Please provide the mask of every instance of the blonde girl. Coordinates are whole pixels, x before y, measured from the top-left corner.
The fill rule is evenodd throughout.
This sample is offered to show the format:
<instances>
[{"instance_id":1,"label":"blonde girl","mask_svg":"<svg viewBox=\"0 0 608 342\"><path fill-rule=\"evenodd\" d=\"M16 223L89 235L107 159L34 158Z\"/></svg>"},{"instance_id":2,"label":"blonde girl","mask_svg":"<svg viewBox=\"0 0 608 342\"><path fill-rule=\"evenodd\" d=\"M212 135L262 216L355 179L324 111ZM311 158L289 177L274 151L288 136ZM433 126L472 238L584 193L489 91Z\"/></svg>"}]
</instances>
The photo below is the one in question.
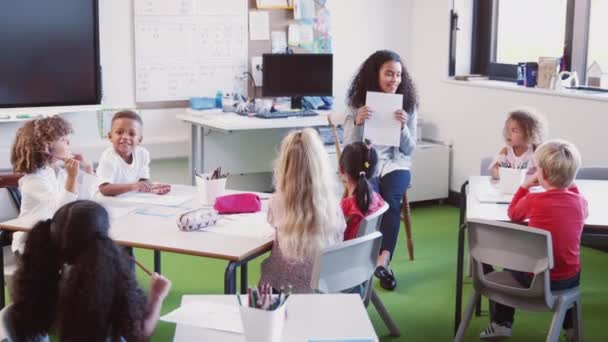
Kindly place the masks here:
<instances>
[{"instance_id":1,"label":"blonde girl","mask_svg":"<svg viewBox=\"0 0 608 342\"><path fill-rule=\"evenodd\" d=\"M314 258L322 249L342 241L346 225L337 197L335 176L332 172L328 156L316 131L312 129L291 132L282 142L279 156L275 164L274 177L276 192L269 204L268 221L276 230L274 245L270 256L262 264L261 284L269 284L275 289L286 288L291 285L295 293L304 293L311 292L310 281Z\"/></svg>"}]
</instances>

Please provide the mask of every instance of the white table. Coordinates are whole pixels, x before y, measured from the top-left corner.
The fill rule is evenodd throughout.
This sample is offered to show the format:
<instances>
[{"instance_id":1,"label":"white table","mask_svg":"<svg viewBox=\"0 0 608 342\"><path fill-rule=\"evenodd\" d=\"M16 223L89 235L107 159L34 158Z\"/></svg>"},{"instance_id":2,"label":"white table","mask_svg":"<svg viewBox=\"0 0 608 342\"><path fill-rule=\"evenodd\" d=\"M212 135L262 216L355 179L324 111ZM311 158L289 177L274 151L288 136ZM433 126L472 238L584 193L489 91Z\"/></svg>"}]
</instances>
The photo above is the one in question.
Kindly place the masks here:
<instances>
[{"instance_id":1,"label":"white table","mask_svg":"<svg viewBox=\"0 0 608 342\"><path fill-rule=\"evenodd\" d=\"M486 203L481 203L475 194L479 191L485 191L497 186L495 182L491 181L489 177L485 176L475 176L469 178L468 193L466 200L466 220L473 218L503 221L510 221L507 214L508 204ZM576 184L581 194L587 199L589 211L589 215L585 223L586 226L597 227L604 227L608 226L608 193L608 181L594 180L576 180Z\"/></svg>"},{"instance_id":2,"label":"white table","mask_svg":"<svg viewBox=\"0 0 608 342\"><path fill-rule=\"evenodd\" d=\"M152 216L155 210L159 212L164 211L167 207L144 204L118 202L110 198L105 198L100 201L110 207L135 207L136 210L122 217L112 219L110 235L118 244L129 247L134 247L226 260L228 264L224 276L225 293L236 293L236 271L240 266L241 274L241 291L246 293L247 281L247 262L267 252L272 248L274 237L274 230L266 221L265 204L261 213L223 216L217 226L210 231L183 232L178 229L175 215L169 216ZM0 223L0 229L12 230L29 231L34 223L26 218L22 218ZM180 195L196 195L196 187L174 185L171 194ZM184 209L202 207L197 195L190 200L178 207ZM245 236L234 235L235 230L243 231L243 226L250 228L252 233ZM271 194L259 194L264 205ZM160 260L155 257L155 269L159 271ZM228 191L233 193L237 191Z\"/></svg>"},{"instance_id":3,"label":"white table","mask_svg":"<svg viewBox=\"0 0 608 342\"><path fill-rule=\"evenodd\" d=\"M493 187L498 186L487 176L474 176L469 178L468 185L468 190L466 196L466 206L460 208L461 217L459 222L456 287L455 324L455 332L460 322L462 300L462 296L464 259L464 250L466 221L473 218L500 221L510 221L508 214L508 204L488 203L481 203L476 195L478 192L491 191ZM585 222L585 230L592 230L597 233L599 231L603 236L608 235L608 181L596 180L576 180L575 183L578 187L580 192L586 199L588 203L589 216Z\"/></svg>"},{"instance_id":4,"label":"white table","mask_svg":"<svg viewBox=\"0 0 608 342\"><path fill-rule=\"evenodd\" d=\"M310 338L338 339L355 338L370 338L374 341L379 341L359 295L355 294L308 294L294 295L289 298L287 307L288 317L285 323L282 340L284 342L306 342ZM174 342L202 341L245 342L244 335L178 324L175 333ZM182 299L181 305L195 301L211 301L229 305L231 304L238 305L235 296L219 295L184 295Z\"/></svg>"},{"instance_id":5,"label":"white table","mask_svg":"<svg viewBox=\"0 0 608 342\"><path fill-rule=\"evenodd\" d=\"M328 126L327 116L329 111L318 111L320 116L296 117L277 119L265 119L243 116L233 113L220 113L214 112L198 114L188 114L178 115L177 118L191 126L189 168L192 181L194 185L193 168L206 173L219 165L234 174L241 173L266 172L270 170L274 156L274 152L278 143L287 130L305 127Z\"/></svg>"}]
</instances>

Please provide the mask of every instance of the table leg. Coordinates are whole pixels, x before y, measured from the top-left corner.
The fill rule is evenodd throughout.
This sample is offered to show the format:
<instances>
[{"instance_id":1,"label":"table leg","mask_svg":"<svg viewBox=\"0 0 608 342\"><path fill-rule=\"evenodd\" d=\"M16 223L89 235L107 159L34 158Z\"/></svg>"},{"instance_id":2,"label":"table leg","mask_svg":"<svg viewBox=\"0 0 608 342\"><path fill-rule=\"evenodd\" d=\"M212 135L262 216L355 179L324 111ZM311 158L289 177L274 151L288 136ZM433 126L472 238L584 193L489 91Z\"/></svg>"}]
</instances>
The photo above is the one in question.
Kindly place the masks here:
<instances>
[{"instance_id":1,"label":"table leg","mask_svg":"<svg viewBox=\"0 0 608 342\"><path fill-rule=\"evenodd\" d=\"M247 293L248 283L248 263L246 262L240 266L241 279L240 277L241 285L241 291L242 295Z\"/></svg>"},{"instance_id":2,"label":"table leg","mask_svg":"<svg viewBox=\"0 0 608 342\"><path fill-rule=\"evenodd\" d=\"M6 301L5 294L5 282L4 265L4 261L3 248L4 247L0 246L0 264L2 268L2 270L0 280L0 309L3 309L5 305Z\"/></svg>"},{"instance_id":3,"label":"table leg","mask_svg":"<svg viewBox=\"0 0 608 342\"><path fill-rule=\"evenodd\" d=\"M469 182L465 181L461 186L460 199L460 209L458 233L457 260L456 289L455 307L454 328L454 334L456 334L461 320L462 308L463 275L464 261L464 244L466 224L466 199L467 195L466 192Z\"/></svg>"},{"instance_id":4,"label":"table leg","mask_svg":"<svg viewBox=\"0 0 608 342\"><path fill-rule=\"evenodd\" d=\"M464 241L466 225L463 224L459 229L458 236L457 268L456 279L456 293L455 310L454 329L454 333L456 333L458 329L461 320L462 306L463 279Z\"/></svg>"},{"instance_id":5,"label":"table leg","mask_svg":"<svg viewBox=\"0 0 608 342\"><path fill-rule=\"evenodd\" d=\"M238 266L238 262L230 261L227 266L225 271L224 288L224 294L235 294L236 292L236 270Z\"/></svg>"},{"instance_id":6,"label":"table leg","mask_svg":"<svg viewBox=\"0 0 608 342\"><path fill-rule=\"evenodd\" d=\"M154 272L161 274L161 252L158 250L154 250Z\"/></svg>"}]
</instances>

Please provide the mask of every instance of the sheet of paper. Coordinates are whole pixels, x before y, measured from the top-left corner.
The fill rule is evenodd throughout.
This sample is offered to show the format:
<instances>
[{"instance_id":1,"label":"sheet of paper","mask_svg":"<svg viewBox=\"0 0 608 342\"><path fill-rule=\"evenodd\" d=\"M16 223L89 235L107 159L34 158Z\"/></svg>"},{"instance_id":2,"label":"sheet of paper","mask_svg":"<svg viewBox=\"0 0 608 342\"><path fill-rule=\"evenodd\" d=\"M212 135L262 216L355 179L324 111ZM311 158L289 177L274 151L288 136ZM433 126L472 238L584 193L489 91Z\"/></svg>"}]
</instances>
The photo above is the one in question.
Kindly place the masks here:
<instances>
[{"instance_id":1,"label":"sheet of paper","mask_svg":"<svg viewBox=\"0 0 608 342\"><path fill-rule=\"evenodd\" d=\"M259 3L260 8L271 7L284 7L288 6L288 1L286 0L261 0L257 3Z\"/></svg>"},{"instance_id":2,"label":"sheet of paper","mask_svg":"<svg viewBox=\"0 0 608 342\"><path fill-rule=\"evenodd\" d=\"M136 207L132 206L124 206L126 207L119 206L105 206L105 207L109 214L111 219L115 220L116 219L123 217L136 210Z\"/></svg>"},{"instance_id":3,"label":"sheet of paper","mask_svg":"<svg viewBox=\"0 0 608 342\"><path fill-rule=\"evenodd\" d=\"M166 322L189 325L194 326L237 333L243 333L242 322L238 305L227 305L218 303L201 301L197 301L182 305L182 306L166 315L159 318Z\"/></svg>"},{"instance_id":4,"label":"sheet of paper","mask_svg":"<svg viewBox=\"0 0 608 342\"><path fill-rule=\"evenodd\" d=\"M250 40L269 40L270 38L269 17L269 13L266 11L249 11L249 28Z\"/></svg>"},{"instance_id":5,"label":"sheet of paper","mask_svg":"<svg viewBox=\"0 0 608 342\"><path fill-rule=\"evenodd\" d=\"M252 214L221 215L221 218L216 225L205 230L205 232L209 232L218 234L229 235L252 238L270 238L275 234L275 230L267 222L267 215L264 211Z\"/></svg>"},{"instance_id":6,"label":"sheet of paper","mask_svg":"<svg viewBox=\"0 0 608 342\"><path fill-rule=\"evenodd\" d=\"M366 104L372 111L371 117L367 119L364 125L364 138L370 140L374 145L395 146L400 146L401 124L394 116L394 112L402 107L403 94L394 94L379 92L370 92L368 91L366 95Z\"/></svg>"},{"instance_id":7,"label":"sheet of paper","mask_svg":"<svg viewBox=\"0 0 608 342\"><path fill-rule=\"evenodd\" d=\"M190 210L190 208L179 207L161 206L157 206L152 208L145 208L136 210L135 213L139 215L152 216L162 217L166 218L169 217L173 217L177 218L178 215L186 211Z\"/></svg>"},{"instance_id":8,"label":"sheet of paper","mask_svg":"<svg viewBox=\"0 0 608 342\"><path fill-rule=\"evenodd\" d=\"M300 29L298 24L290 24L288 28L288 44L291 46L298 46L300 43Z\"/></svg>"},{"instance_id":9,"label":"sheet of paper","mask_svg":"<svg viewBox=\"0 0 608 342\"><path fill-rule=\"evenodd\" d=\"M149 204L163 206L178 206L190 200L194 195L173 195L169 194L163 195L157 195L149 193L139 193L131 192L133 193L128 193L117 196L111 200L124 203L132 203Z\"/></svg>"},{"instance_id":10,"label":"sheet of paper","mask_svg":"<svg viewBox=\"0 0 608 342\"><path fill-rule=\"evenodd\" d=\"M300 46L305 47L311 47L314 42L314 37L313 28L312 24L301 24L300 27Z\"/></svg>"},{"instance_id":11,"label":"sheet of paper","mask_svg":"<svg viewBox=\"0 0 608 342\"><path fill-rule=\"evenodd\" d=\"M273 31L271 34L271 39L272 53L285 53L287 46L287 33L284 31Z\"/></svg>"}]
</instances>

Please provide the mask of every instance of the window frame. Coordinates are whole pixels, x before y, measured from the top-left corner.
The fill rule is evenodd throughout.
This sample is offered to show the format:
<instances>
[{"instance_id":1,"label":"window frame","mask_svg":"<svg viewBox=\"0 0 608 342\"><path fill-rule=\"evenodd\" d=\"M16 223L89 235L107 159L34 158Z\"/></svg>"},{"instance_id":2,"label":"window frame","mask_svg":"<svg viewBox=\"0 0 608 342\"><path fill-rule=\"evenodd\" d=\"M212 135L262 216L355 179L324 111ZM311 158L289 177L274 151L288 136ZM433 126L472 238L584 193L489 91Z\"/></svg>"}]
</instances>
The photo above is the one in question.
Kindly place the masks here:
<instances>
[{"instance_id":1,"label":"window frame","mask_svg":"<svg viewBox=\"0 0 608 342\"><path fill-rule=\"evenodd\" d=\"M490 79L515 82L517 78L517 64L496 63L499 7L499 0L474 0L472 17L473 23L471 42L471 73L488 75ZM564 42L565 49L568 60L568 70L576 71L582 84L586 83L588 44L591 0L568 0L567 5Z\"/></svg>"}]
</instances>

